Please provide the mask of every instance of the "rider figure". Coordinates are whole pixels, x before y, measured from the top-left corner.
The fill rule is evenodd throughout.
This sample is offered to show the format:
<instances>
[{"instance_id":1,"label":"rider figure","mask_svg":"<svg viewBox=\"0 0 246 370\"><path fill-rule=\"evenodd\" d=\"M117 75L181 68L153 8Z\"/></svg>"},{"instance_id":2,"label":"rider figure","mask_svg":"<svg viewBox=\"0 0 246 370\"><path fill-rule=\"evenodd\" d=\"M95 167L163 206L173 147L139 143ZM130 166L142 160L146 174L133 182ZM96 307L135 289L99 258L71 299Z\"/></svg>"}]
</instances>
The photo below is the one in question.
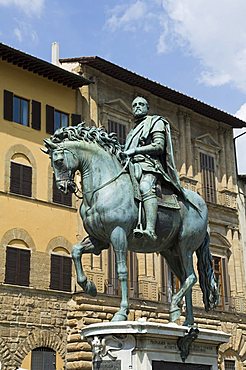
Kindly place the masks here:
<instances>
[{"instance_id":1,"label":"rider figure","mask_svg":"<svg viewBox=\"0 0 246 370\"><path fill-rule=\"evenodd\" d=\"M134 165L135 175L139 182L146 218L146 229L142 232L144 236L153 241L157 239L155 228L157 217L157 208L156 183L158 178L172 184L178 194L182 193L182 191L174 161L171 138L169 123L165 118L155 115L152 116L148 115L149 105L147 101L142 97L136 97L132 103L132 110L135 123L134 127L127 136L125 144L125 154L131 157L131 160Z\"/></svg>"}]
</instances>

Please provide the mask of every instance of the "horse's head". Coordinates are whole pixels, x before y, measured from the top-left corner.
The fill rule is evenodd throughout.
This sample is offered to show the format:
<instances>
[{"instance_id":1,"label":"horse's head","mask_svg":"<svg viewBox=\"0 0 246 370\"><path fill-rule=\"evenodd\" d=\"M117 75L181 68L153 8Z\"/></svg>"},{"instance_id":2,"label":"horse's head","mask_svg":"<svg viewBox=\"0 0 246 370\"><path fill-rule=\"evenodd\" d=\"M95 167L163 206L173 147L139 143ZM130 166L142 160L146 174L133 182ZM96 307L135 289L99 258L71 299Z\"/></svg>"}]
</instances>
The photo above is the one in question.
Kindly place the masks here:
<instances>
[{"instance_id":1,"label":"horse's head","mask_svg":"<svg viewBox=\"0 0 246 370\"><path fill-rule=\"evenodd\" d=\"M77 187L74 181L74 176L77 169L78 169L79 161L77 157L65 142L57 144L53 142L49 139L44 139L44 142L46 149L42 150L51 157L51 164L53 168L57 188L67 195L68 191L75 193Z\"/></svg>"}]
</instances>

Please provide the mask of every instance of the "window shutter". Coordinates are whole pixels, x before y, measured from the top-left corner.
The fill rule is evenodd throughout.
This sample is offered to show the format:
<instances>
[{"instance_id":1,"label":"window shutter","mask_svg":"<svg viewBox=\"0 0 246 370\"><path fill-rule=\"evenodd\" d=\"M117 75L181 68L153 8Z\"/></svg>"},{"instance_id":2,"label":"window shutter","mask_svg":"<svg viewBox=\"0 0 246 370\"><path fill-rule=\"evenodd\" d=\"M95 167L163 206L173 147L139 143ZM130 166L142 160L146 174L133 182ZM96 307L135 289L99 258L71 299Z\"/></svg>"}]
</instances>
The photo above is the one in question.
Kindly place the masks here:
<instances>
[{"instance_id":1,"label":"window shutter","mask_svg":"<svg viewBox=\"0 0 246 370\"><path fill-rule=\"evenodd\" d=\"M38 130L42 129L41 128L41 103L37 101L33 100L32 101L32 128Z\"/></svg>"},{"instance_id":2,"label":"window shutter","mask_svg":"<svg viewBox=\"0 0 246 370\"><path fill-rule=\"evenodd\" d=\"M9 91L5 90L4 91L4 119L6 120L13 121L13 93Z\"/></svg>"},{"instance_id":3,"label":"window shutter","mask_svg":"<svg viewBox=\"0 0 246 370\"><path fill-rule=\"evenodd\" d=\"M6 257L5 276L5 283L14 284L16 284L17 276L17 264L18 254L17 256L18 249L10 247L7 247L6 253Z\"/></svg>"},{"instance_id":4,"label":"window shutter","mask_svg":"<svg viewBox=\"0 0 246 370\"><path fill-rule=\"evenodd\" d=\"M20 285L25 286L29 286L30 266L30 251L28 250L18 249L20 248L7 247L6 256L6 266L5 281L6 283Z\"/></svg>"},{"instance_id":5,"label":"window shutter","mask_svg":"<svg viewBox=\"0 0 246 370\"><path fill-rule=\"evenodd\" d=\"M59 290L60 284L60 268L61 270L60 261L60 256L51 254L51 275L50 288L52 289Z\"/></svg>"},{"instance_id":6,"label":"window shutter","mask_svg":"<svg viewBox=\"0 0 246 370\"><path fill-rule=\"evenodd\" d=\"M71 282L72 266L72 262L70 257L62 256L63 262L63 286L61 290L68 291L70 292L71 290Z\"/></svg>"},{"instance_id":7,"label":"window shutter","mask_svg":"<svg viewBox=\"0 0 246 370\"><path fill-rule=\"evenodd\" d=\"M71 116L71 120L72 126L75 126L81 122L81 115L79 114L72 114Z\"/></svg>"},{"instance_id":8,"label":"window shutter","mask_svg":"<svg viewBox=\"0 0 246 370\"><path fill-rule=\"evenodd\" d=\"M11 162L11 169L10 188L10 192L17 194L19 194L31 197L32 193L32 167L19 164L20 163Z\"/></svg>"},{"instance_id":9,"label":"window shutter","mask_svg":"<svg viewBox=\"0 0 246 370\"><path fill-rule=\"evenodd\" d=\"M19 283L17 284L24 286L29 286L30 267L30 253L28 250L24 250L20 249L20 251L19 255L20 255L19 261L20 265L19 274Z\"/></svg>"},{"instance_id":10,"label":"window shutter","mask_svg":"<svg viewBox=\"0 0 246 370\"><path fill-rule=\"evenodd\" d=\"M22 194L31 197L32 195L32 167L26 166L23 165L22 168L23 175L22 176Z\"/></svg>"},{"instance_id":11,"label":"window shutter","mask_svg":"<svg viewBox=\"0 0 246 370\"><path fill-rule=\"evenodd\" d=\"M52 289L66 291L71 291L71 276L72 268L71 263L72 265L71 258L69 257L52 254L51 257L51 277L50 288Z\"/></svg>"},{"instance_id":12,"label":"window shutter","mask_svg":"<svg viewBox=\"0 0 246 370\"><path fill-rule=\"evenodd\" d=\"M53 134L54 132L54 107L47 105L46 106L46 132L50 134Z\"/></svg>"},{"instance_id":13,"label":"window shutter","mask_svg":"<svg viewBox=\"0 0 246 370\"><path fill-rule=\"evenodd\" d=\"M20 177L21 179L21 165L17 163L13 162L11 162L10 180L10 192L17 194L21 194Z\"/></svg>"}]
</instances>

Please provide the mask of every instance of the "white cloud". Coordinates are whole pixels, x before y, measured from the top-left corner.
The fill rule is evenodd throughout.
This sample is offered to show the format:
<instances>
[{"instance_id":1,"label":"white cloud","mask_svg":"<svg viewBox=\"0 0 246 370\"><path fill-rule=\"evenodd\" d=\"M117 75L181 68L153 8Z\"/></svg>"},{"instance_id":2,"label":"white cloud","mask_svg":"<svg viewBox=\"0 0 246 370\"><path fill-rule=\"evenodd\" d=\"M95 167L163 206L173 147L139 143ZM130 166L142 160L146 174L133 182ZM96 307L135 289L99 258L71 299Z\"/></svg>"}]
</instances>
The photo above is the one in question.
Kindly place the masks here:
<instances>
[{"instance_id":1,"label":"white cloud","mask_svg":"<svg viewBox=\"0 0 246 370\"><path fill-rule=\"evenodd\" d=\"M115 30L118 28L122 28L126 30L135 30L136 26L136 22L145 17L146 9L146 5L144 1L138 0L129 6L127 4L122 6L117 6L113 8L110 12L110 14L109 18L106 23L109 28L113 30Z\"/></svg>"},{"instance_id":2,"label":"white cloud","mask_svg":"<svg viewBox=\"0 0 246 370\"><path fill-rule=\"evenodd\" d=\"M32 42L33 43L37 43L38 39L38 37L37 33L32 27L29 23L23 21L19 21L19 20L15 18L16 26L13 30L14 35L20 43L28 40Z\"/></svg>"},{"instance_id":3,"label":"white cloud","mask_svg":"<svg viewBox=\"0 0 246 370\"><path fill-rule=\"evenodd\" d=\"M19 42L22 42L23 39L21 30L19 30L21 29L16 27L13 31L14 35L15 35Z\"/></svg>"},{"instance_id":4,"label":"white cloud","mask_svg":"<svg viewBox=\"0 0 246 370\"><path fill-rule=\"evenodd\" d=\"M244 103L235 114L235 116L242 120L244 120L246 123L246 103Z\"/></svg>"},{"instance_id":5,"label":"white cloud","mask_svg":"<svg viewBox=\"0 0 246 370\"><path fill-rule=\"evenodd\" d=\"M164 12L162 16L168 24L169 27L168 38L171 34L174 41L188 53L199 59L203 69L202 73L199 80L204 83L211 86L220 86L229 82L246 93L246 25L245 21L246 7L246 0L195 0L163 0L162 3Z\"/></svg>"},{"instance_id":6,"label":"white cloud","mask_svg":"<svg viewBox=\"0 0 246 370\"><path fill-rule=\"evenodd\" d=\"M136 1L131 1L123 5L118 5L111 9L108 13L108 18L106 22L106 26L112 31L120 30L133 32L139 30L146 32L150 32L152 30L157 27L160 28L159 25L160 20L159 15L156 8L161 9L161 0L134 0Z\"/></svg>"},{"instance_id":7,"label":"white cloud","mask_svg":"<svg viewBox=\"0 0 246 370\"><path fill-rule=\"evenodd\" d=\"M44 5L45 0L0 0L0 6L14 6L18 8L26 14L26 15L31 16L33 15L40 16L42 12Z\"/></svg>"}]
</instances>

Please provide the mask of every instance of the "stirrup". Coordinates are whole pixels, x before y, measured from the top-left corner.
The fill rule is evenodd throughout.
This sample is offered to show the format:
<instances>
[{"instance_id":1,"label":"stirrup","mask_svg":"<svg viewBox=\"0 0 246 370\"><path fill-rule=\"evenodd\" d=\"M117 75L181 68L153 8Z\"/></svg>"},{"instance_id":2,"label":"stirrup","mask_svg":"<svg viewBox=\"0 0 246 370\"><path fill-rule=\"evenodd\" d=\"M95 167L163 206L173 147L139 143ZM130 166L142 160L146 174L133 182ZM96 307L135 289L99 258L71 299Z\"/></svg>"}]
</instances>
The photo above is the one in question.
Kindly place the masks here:
<instances>
[{"instance_id":1,"label":"stirrup","mask_svg":"<svg viewBox=\"0 0 246 370\"><path fill-rule=\"evenodd\" d=\"M143 237L143 231L142 227L138 227L142 225L138 225L137 228L136 227L133 231L133 234L134 238L139 239Z\"/></svg>"},{"instance_id":2,"label":"stirrup","mask_svg":"<svg viewBox=\"0 0 246 370\"><path fill-rule=\"evenodd\" d=\"M157 240L157 236L155 232L147 229L143 231L143 236L144 236L148 239L152 241L156 241Z\"/></svg>"}]
</instances>

